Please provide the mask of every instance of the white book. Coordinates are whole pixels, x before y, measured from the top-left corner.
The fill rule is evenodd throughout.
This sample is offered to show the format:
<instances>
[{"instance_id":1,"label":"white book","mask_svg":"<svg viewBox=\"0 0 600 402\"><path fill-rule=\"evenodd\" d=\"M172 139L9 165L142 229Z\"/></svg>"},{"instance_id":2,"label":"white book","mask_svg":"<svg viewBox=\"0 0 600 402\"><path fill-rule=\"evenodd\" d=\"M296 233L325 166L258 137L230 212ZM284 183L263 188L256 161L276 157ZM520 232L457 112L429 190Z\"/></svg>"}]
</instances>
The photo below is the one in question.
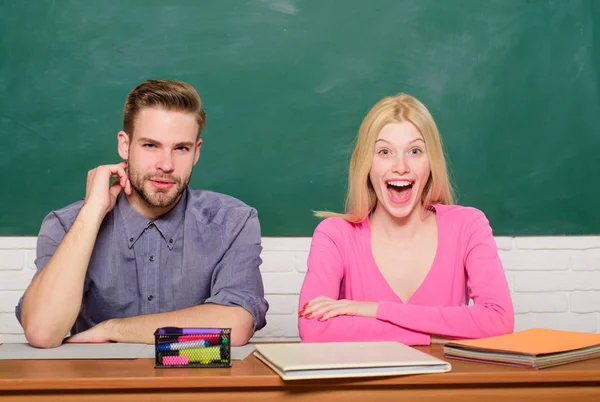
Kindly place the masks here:
<instances>
[{"instance_id":1,"label":"white book","mask_svg":"<svg viewBox=\"0 0 600 402\"><path fill-rule=\"evenodd\" d=\"M266 364L285 380L384 376L447 372L451 370L451 364L401 343L395 342L340 342L338 343L293 343L271 344L256 344L254 355Z\"/></svg>"}]
</instances>

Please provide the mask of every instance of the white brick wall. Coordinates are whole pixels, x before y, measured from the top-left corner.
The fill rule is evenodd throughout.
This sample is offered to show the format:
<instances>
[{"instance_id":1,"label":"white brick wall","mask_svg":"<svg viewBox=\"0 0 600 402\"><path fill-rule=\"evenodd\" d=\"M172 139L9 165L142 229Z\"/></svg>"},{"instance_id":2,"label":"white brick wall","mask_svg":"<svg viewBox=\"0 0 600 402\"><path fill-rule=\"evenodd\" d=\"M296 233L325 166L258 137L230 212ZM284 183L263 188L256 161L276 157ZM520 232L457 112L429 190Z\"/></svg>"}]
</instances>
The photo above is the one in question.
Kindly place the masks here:
<instances>
[{"instance_id":1,"label":"white brick wall","mask_svg":"<svg viewBox=\"0 0 600 402\"><path fill-rule=\"evenodd\" d=\"M14 308L24 290L28 285L35 271L33 262L35 255L36 237L0 237L0 343L5 342L24 342L25 338L21 327L14 315Z\"/></svg>"},{"instance_id":2,"label":"white brick wall","mask_svg":"<svg viewBox=\"0 0 600 402\"><path fill-rule=\"evenodd\" d=\"M578 237L564 237L520 237L516 238L500 237L496 239L511 289L516 315L516 330L532 327L542 327L591 332L600 332L600 236ZM297 323L298 295L306 269L306 262L311 238L263 238L263 263L261 267L267 299L270 304L267 327L256 333L254 339L269 340L298 340ZM0 237L0 342L24 342L21 328L14 316L14 306L34 274L35 237Z\"/></svg>"}]
</instances>

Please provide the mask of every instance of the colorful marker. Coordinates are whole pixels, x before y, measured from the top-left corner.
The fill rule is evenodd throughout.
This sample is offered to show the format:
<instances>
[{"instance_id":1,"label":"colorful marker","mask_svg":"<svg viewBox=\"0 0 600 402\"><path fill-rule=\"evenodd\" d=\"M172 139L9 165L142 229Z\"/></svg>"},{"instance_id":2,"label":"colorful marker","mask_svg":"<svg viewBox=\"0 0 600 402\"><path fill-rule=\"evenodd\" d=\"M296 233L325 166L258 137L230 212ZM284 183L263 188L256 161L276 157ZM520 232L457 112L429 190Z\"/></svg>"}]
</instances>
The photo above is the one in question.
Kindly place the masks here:
<instances>
[{"instance_id":1,"label":"colorful marker","mask_svg":"<svg viewBox=\"0 0 600 402\"><path fill-rule=\"evenodd\" d=\"M187 356L165 356L163 357L162 358L162 364L166 366L184 365L188 365L189 364L189 360Z\"/></svg>"},{"instance_id":2,"label":"colorful marker","mask_svg":"<svg viewBox=\"0 0 600 402\"><path fill-rule=\"evenodd\" d=\"M164 335L175 334L187 335L202 334L221 334L222 330L219 328L190 328L168 327L158 328L158 334Z\"/></svg>"},{"instance_id":3,"label":"colorful marker","mask_svg":"<svg viewBox=\"0 0 600 402\"><path fill-rule=\"evenodd\" d=\"M197 341L186 342L172 343L162 344L156 345L156 351L173 351L185 349L200 348L205 348L209 346L209 342L206 340L195 340Z\"/></svg>"},{"instance_id":4,"label":"colorful marker","mask_svg":"<svg viewBox=\"0 0 600 402\"><path fill-rule=\"evenodd\" d=\"M203 363L207 361L211 362L214 361L218 361L229 358L227 349L225 345L220 345L218 346L213 346L201 348L183 349L178 351L180 356L187 356L190 362L201 362Z\"/></svg>"}]
</instances>

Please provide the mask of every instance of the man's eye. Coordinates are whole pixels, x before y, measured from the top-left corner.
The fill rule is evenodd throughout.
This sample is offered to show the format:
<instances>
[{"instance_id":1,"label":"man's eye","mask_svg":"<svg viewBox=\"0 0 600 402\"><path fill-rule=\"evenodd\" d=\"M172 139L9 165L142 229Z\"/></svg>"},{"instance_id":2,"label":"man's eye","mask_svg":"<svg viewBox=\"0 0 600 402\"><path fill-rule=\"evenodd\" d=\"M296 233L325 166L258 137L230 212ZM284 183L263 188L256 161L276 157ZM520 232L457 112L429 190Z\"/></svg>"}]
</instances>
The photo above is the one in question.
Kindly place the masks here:
<instances>
[{"instance_id":1,"label":"man's eye","mask_svg":"<svg viewBox=\"0 0 600 402\"><path fill-rule=\"evenodd\" d=\"M154 144L150 144L148 143L149 144L144 144L143 147L149 148L153 148L154 146Z\"/></svg>"}]
</instances>

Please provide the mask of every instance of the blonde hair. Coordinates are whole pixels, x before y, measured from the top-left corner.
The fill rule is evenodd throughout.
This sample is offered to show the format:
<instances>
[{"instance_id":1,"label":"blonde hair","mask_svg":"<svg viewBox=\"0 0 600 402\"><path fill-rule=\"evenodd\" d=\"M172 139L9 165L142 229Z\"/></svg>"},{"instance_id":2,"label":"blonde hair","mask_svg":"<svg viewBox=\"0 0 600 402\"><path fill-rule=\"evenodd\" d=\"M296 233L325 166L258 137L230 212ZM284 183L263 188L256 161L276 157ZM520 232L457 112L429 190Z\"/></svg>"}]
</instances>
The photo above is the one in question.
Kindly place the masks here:
<instances>
[{"instance_id":1,"label":"blonde hair","mask_svg":"<svg viewBox=\"0 0 600 402\"><path fill-rule=\"evenodd\" d=\"M453 203L452 189L448 175L441 138L434 120L427 108L415 98L403 93L394 96L383 98L371 109L361 124L356 141L349 168L348 187L344 214L325 211L317 211L315 215L322 218L333 217L340 217L350 222L357 223L363 221L375 207L377 203L377 197L369 178L373 157L375 142L380 131L388 124L393 123L410 122L419 130L425 142L431 170L430 176L423 190L421 202L423 206L427 208L436 203L449 205Z\"/></svg>"}]
</instances>

